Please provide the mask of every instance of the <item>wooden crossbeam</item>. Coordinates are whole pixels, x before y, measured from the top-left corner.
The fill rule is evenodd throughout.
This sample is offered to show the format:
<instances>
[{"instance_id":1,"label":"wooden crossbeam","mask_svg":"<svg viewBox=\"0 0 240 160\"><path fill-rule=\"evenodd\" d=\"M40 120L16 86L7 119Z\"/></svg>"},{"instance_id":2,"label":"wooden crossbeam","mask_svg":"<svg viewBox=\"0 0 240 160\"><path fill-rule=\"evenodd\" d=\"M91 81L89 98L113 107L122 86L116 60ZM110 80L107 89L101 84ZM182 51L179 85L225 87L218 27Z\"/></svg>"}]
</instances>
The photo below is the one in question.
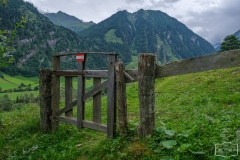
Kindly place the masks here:
<instances>
[{"instance_id":1,"label":"wooden crossbeam","mask_svg":"<svg viewBox=\"0 0 240 160\"><path fill-rule=\"evenodd\" d=\"M107 131L107 125L102 124L90 121L84 120L83 121L83 127L86 128L87 128L99 131L104 132L106 133Z\"/></svg>"},{"instance_id":2,"label":"wooden crossbeam","mask_svg":"<svg viewBox=\"0 0 240 160\"><path fill-rule=\"evenodd\" d=\"M106 134L107 130L107 125L102 124L90 121L84 120L82 122L83 124L81 125L85 128L87 128L103 132L105 132ZM77 118L72 117L60 116L56 118L58 119L56 120L60 121L70 124L77 126Z\"/></svg>"},{"instance_id":3,"label":"wooden crossbeam","mask_svg":"<svg viewBox=\"0 0 240 160\"><path fill-rule=\"evenodd\" d=\"M84 101L92 96L93 96L108 86L108 80L105 81L96 87L92 89L92 90L87 93L83 95L83 101Z\"/></svg>"},{"instance_id":4,"label":"wooden crossbeam","mask_svg":"<svg viewBox=\"0 0 240 160\"><path fill-rule=\"evenodd\" d=\"M67 106L58 111L57 114L59 116L64 113L67 112L77 105L77 100L74 101Z\"/></svg>"}]
</instances>

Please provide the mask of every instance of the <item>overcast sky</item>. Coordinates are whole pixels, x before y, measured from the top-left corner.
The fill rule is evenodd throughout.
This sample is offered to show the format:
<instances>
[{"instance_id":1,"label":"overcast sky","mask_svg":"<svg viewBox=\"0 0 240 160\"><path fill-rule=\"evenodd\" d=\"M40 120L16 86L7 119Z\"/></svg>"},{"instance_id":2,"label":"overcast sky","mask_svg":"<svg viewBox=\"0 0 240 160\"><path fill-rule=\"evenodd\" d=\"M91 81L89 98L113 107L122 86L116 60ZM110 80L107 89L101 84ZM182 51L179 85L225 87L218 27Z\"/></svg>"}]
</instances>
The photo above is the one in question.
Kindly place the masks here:
<instances>
[{"instance_id":1,"label":"overcast sky","mask_svg":"<svg viewBox=\"0 0 240 160\"><path fill-rule=\"evenodd\" d=\"M33 3L35 7L37 7L39 11L53 13L60 11L62 11L70 15L73 15L78 18L86 22L91 21L97 23L109 17L118 11L122 10L126 10L129 12L134 12L140 9L151 10L159 10L166 13L171 16L183 23L197 34L201 36L208 41L214 45L216 43L222 41L224 37L234 33L240 29L240 9L239 4L240 0L25 0Z\"/></svg>"}]
</instances>

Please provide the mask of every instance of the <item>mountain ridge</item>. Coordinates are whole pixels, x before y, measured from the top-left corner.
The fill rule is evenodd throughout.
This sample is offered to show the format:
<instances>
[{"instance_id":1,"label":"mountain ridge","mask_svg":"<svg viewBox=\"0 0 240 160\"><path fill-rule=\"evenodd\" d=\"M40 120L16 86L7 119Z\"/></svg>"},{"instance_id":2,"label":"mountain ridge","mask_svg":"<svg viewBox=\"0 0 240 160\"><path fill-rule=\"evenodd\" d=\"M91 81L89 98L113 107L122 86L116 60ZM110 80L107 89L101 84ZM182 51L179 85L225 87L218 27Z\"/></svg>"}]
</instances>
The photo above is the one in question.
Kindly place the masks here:
<instances>
[{"instance_id":1,"label":"mountain ridge","mask_svg":"<svg viewBox=\"0 0 240 160\"><path fill-rule=\"evenodd\" d=\"M199 36L189 29L185 25L174 18L169 16L165 13L160 11L146 10L142 9L138 11L133 13L128 13L126 10L117 12L108 18L93 26L79 33L78 34L86 40L89 40L88 44L92 44L90 48L100 48L97 46L107 46L111 49L110 45L114 45L121 49L117 51L119 51L122 56L123 60L127 62L131 59L130 55L137 55L138 53L145 52L156 53L162 63L166 63L174 60L190 58L204 55L214 53L216 52L213 46L208 42ZM124 48L126 53L124 53L120 50Z\"/></svg>"},{"instance_id":2,"label":"mountain ridge","mask_svg":"<svg viewBox=\"0 0 240 160\"><path fill-rule=\"evenodd\" d=\"M83 21L79 19L74 16L68 15L68 14L61 11L56 12L58 13L44 13L43 15L48 18L56 25L65 27L73 31L78 32L85 29L90 27L91 26L95 24L95 23L91 21L89 22L83 22Z\"/></svg>"}]
</instances>

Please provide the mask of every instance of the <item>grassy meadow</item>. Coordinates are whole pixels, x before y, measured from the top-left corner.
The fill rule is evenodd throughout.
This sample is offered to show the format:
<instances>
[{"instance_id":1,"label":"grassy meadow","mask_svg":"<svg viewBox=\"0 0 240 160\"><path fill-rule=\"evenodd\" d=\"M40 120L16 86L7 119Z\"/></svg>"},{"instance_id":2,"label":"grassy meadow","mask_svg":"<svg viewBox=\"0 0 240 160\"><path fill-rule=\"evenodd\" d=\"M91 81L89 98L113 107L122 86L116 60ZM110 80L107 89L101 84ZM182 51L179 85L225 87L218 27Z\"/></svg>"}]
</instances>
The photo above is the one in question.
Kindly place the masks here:
<instances>
[{"instance_id":1,"label":"grassy meadow","mask_svg":"<svg viewBox=\"0 0 240 160\"><path fill-rule=\"evenodd\" d=\"M40 132L39 125L39 104L33 103L28 104L20 109L9 112L0 112L0 159L16 160L19 159L68 159L86 160L91 159L95 160L104 159L109 160L114 159L175 160L225 160L240 159L239 154L236 147L240 140L240 67L233 67L235 68L224 69L157 79L155 81L156 127L154 135L144 138L136 136L136 129L139 123L138 83L127 84L127 95L129 132L121 137L118 134L115 139L111 140L106 139L106 134L88 129L84 129L79 131L72 125L61 123L59 129L54 133L44 134ZM89 99L86 104L86 119L91 120L92 108L92 103ZM102 109L103 123L106 123L106 102L107 98L103 96ZM76 116L76 109L74 109L74 116ZM91 80L88 81L89 87L91 84Z\"/></svg>"}]
</instances>

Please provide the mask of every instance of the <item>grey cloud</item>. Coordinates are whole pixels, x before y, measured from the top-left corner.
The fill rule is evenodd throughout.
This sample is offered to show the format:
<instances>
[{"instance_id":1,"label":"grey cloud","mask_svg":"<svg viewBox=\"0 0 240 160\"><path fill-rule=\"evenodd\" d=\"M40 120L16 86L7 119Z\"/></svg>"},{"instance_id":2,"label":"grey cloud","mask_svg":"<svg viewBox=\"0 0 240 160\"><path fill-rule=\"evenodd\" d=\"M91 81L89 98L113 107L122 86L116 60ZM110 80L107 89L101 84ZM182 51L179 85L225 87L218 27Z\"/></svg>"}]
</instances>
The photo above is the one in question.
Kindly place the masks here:
<instances>
[{"instance_id":1,"label":"grey cloud","mask_svg":"<svg viewBox=\"0 0 240 160\"><path fill-rule=\"evenodd\" d=\"M188 27L196 30L196 33L208 40L210 43L214 44L222 41L224 37L235 32L240 29L240 12L238 4L238 0L223 0L219 7L214 7L209 9L211 10L207 10L200 12L189 11L187 15L190 17L187 20L183 20L183 24L184 22Z\"/></svg>"},{"instance_id":2,"label":"grey cloud","mask_svg":"<svg viewBox=\"0 0 240 160\"><path fill-rule=\"evenodd\" d=\"M169 3L175 3L181 1L179 0L164 0L164 2Z\"/></svg>"}]
</instances>

